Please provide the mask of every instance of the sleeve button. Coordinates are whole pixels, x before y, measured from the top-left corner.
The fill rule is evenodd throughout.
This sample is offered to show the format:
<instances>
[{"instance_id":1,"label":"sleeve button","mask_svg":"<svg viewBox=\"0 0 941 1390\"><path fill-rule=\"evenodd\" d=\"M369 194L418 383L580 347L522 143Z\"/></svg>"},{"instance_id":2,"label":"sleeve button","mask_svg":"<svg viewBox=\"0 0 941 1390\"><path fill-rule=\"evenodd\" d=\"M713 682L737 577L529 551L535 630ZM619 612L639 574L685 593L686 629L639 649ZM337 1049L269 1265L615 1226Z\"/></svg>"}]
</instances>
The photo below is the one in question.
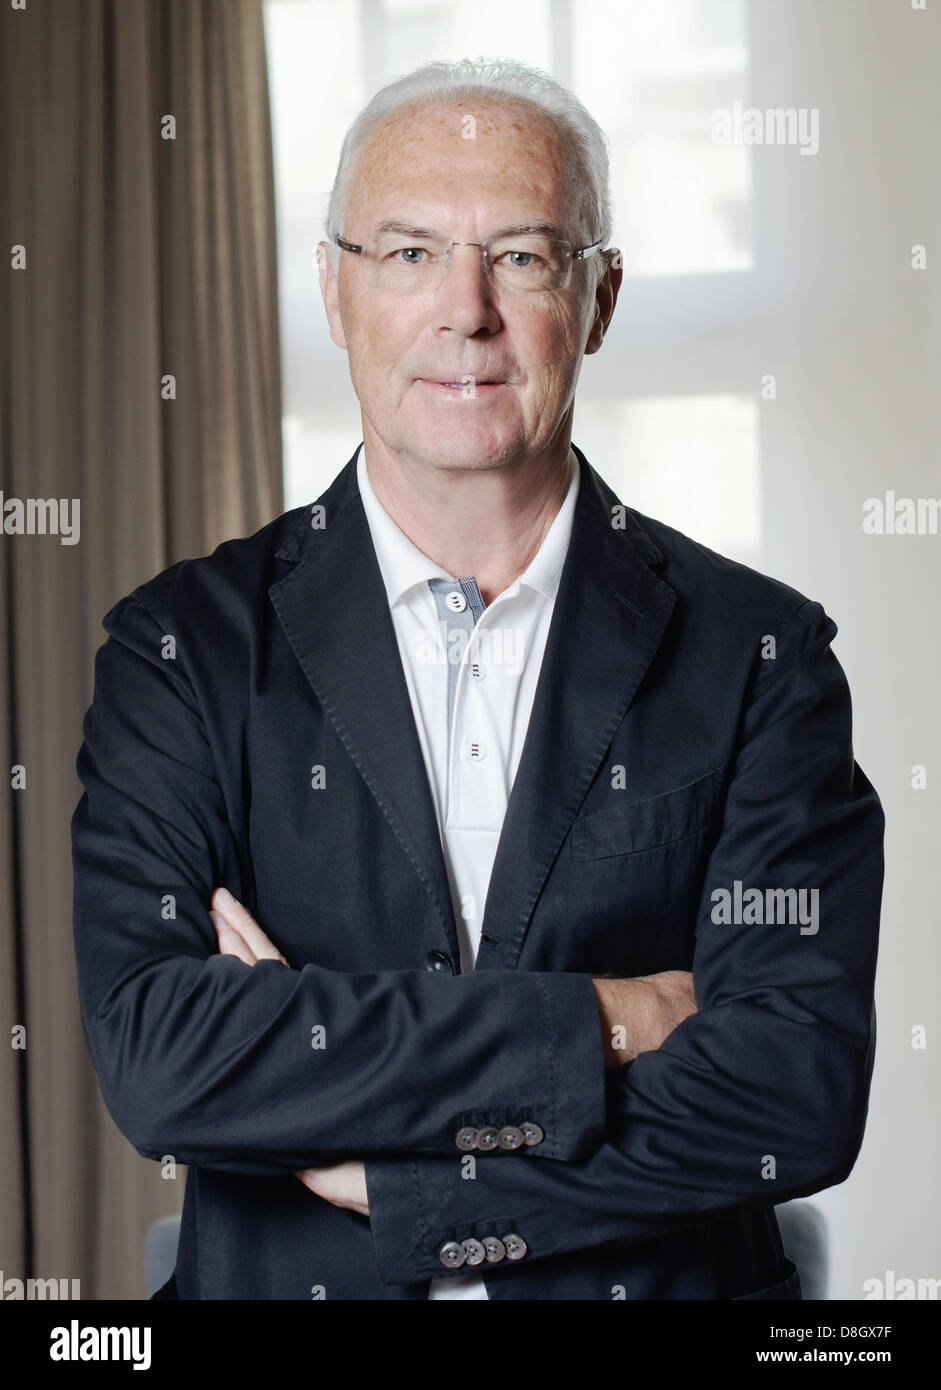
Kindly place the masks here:
<instances>
[{"instance_id":1,"label":"sleeve button","mask_svg":"<svg viewBox=\"0 0 941 1390\"><path fill-rule=\"evenodd\" d=\"M503 1128L499 1131L498 1140L499 1147L504 1150L510 1151L518 1149L524 1142L524 1137L520 1127L509 1125Z\"/></svg>"},{"instance_id":2,"label":"sleeve button","mask_svg":"<svg viewBox=\"0 0 941 1390\"><path fill-rule=\"evenodd\" d=\"M483 1242L486 1261L494 1263L501 1261L506 1257L506 1249L503 1241L495 1236L489 1236Z\"/></svg>"},{"instance_id":3,"label":"sleeve button","mask_svg":"<svg viewBox=\"0 0 941 1390\"><path fill-rule=\"evenodd\" d=\"M523 1258L528 1250L528 1246L521 1236L515 1233L506 1235L503 1239L507 1258L514 1261Z\"/></svg>"},{"instance_id":4,"label":"sleeve button","mask_svg":"<svg viewBox=\"0 0 941 1390\"><path fill-rule=\"evenodd\" d=\"M469 1266L475 1266L480 1264L484 1261L486 1252L483 1244L475 1238L468 1238L461 1242L466 1262Z\"/></svg>"},{"instance_id":5,"label":"sleeve button","mask_svg":"<svg viewBox=\"0 0 941 1390\"><path fill-rule=\"evenodd\" d=\"M478 1146L478 1132L475 1127L467 1126L459 1130L455 1138L456 1146L463 1152L471 1152Z\"/></svg>"},{"instance_id":6,"label":"sleeve button","mask_svg":"<svg viewBox=\"0 0 941 1390\"><path fill-rule=\"evenodd\" d=\"M482 1127L477 1133L476 1144L479 1151L488 1152L494 1149L498 1146L499 1132L495 1126L490 1125Z\"/></svg>"},{"instance_id":7,"label":"sleeve button","mask_svg":"<svg viewBox=\"0 0 941 1390\"><path fill-rule=\"evenodd\" d=\"M523 1123L520 1127L522 1133L524 1146L535 1146L542 1142L544 1138L544 1131L539 1125L532 1121L528 1121Z\"/></svg>"},{"instance_id":8,"label":"sleeve button","mask_svg":"<svg viewBox=\"0 0 941 1390\"><path fill-rule=\"evenodd\" d=\"M441 1246L438 1252L441 1263L448 1268L453 1269L462 1266L465 1262L466 1256L461 1244L451 1241Z\"/></svg>"}]
</instances>

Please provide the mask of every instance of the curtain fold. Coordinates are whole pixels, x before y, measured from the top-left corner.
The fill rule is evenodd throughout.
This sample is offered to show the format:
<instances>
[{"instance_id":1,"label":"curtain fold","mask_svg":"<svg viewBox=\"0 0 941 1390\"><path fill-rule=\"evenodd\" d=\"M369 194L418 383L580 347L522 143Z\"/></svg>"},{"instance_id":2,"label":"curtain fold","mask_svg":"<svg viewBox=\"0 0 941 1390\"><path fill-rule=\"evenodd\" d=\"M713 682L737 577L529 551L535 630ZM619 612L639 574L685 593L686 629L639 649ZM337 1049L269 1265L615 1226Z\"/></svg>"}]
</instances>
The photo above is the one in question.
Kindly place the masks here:
<instances>
[{"instance_id":1,"label":"curtain fold","mask_svg":"<svg viewBox=\"0 0 941 1390\"><path fill-rule=\"evenodd\" d=\"M83 1298L143 1298L143 1236L153 1219L180 1209L185 1172L168 1181L123 1138L103 1106L82 1036L72 942L69 820L82 790L74 771L104 613L125 593L178 559L208 553L224 539L253 532L282 511L281 422L273 162L261 0L30 0L24 9L0 9L0 181L6 270L0 281L0 484L5 500L65 499L57 532L19 534L0 532L0 635L6 656L0 690L0 751L5 784L0 809L0 1032L25 1025L26 1048L0 1047L0 1267L5 1277L79 1278Z\"/></svg>"}]
</instances>

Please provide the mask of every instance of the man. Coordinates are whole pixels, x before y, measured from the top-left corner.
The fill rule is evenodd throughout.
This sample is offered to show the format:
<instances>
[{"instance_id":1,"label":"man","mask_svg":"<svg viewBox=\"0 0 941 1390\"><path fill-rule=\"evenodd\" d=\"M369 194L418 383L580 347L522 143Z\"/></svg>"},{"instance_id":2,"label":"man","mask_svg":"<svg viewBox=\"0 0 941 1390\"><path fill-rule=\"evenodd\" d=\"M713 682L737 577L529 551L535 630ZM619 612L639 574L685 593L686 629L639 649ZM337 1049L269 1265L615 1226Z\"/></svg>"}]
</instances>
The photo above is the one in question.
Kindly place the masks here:
<instances>
[{"instance_id":1,"label":"man","mask_svg":"<svg viewBox=\"0 0 941 1390\"><path fill-rule=\"evenodd\" d=\"M142 1155L189 1164L176 1274L160 1298L800 1298L799 1276L782 1248L773 1205L844 1180L856 1160L864 1127L874 1047L873 985L882 876L882 807L852 755L849 691L829 646L837 628L817 603L623 507L570 439L581 358L600 349L622 278L608 240L607 173L602 134L570 94L516 64L467 63L422 69L379 93L346 136L320 262L331 337L346 351L362 411L363 444L318 503L144 583L109 612L78 769L86 790L75 813L76 945L86 1038L110 1112Z\"/></svg>"}]
</instances>

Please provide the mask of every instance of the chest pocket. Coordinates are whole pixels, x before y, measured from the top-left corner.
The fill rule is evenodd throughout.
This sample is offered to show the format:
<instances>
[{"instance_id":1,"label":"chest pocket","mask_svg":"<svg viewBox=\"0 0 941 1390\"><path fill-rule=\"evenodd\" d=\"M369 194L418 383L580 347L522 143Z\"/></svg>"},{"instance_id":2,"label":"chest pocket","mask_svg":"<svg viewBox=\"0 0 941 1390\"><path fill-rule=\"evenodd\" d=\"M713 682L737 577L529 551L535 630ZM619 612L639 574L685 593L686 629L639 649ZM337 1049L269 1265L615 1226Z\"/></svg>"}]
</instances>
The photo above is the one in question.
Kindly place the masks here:
<instances>
[{"instance_id":1,"label":"chest pocket","mask_svg":"<svg viewBox=\"0 0 941 1390\"><path fill-rule=\"evenodd\" d=\"M634 854L660 847L696 834L707 826L719 810L724 767L718 767L696 780L652 797L604 808L577 819L571 828L571 857L577 860L591 860Z\"/></svg>"}]
</instances>

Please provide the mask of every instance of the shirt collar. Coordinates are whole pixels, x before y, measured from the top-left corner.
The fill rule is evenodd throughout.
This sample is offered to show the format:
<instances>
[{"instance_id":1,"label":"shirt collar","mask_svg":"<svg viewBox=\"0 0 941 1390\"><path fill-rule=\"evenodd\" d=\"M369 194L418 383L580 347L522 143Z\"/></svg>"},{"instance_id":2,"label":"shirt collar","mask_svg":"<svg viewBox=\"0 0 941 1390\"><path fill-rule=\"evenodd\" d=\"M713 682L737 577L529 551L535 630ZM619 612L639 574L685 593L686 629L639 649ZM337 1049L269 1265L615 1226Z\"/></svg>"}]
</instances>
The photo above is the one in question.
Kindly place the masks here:
<instances>
[{"instance_id":1,"label":"shirt collar","mask_svg":"<svg viewBox=\"0 0 941 1390\"><path fill-rule=\"evenodd\" d=\"M413 544L380 503L370 482L365 462L365 447L361 444L357 460L357 481L387 595L390 608L411 588L432 578L453 578Z\"/></svg>"},{"instance_id":2,"label":"shirt collar","mask_svg":"<svg viewBox=\"0 0 941 1390\"><path fill-rule=\"evenodd\" d=\"M365 445L361 444L357 458L357 481L390 608L394 606L408 590L433 578L456 579L418 549L393 520L379 501L369 479L365 459ZM556 595L571 535L581 472L573 450L569 452L570 481L565 498L533 560L510 588L513 592L524 585L553 600Z\"/></svg>"}]
</instances>

